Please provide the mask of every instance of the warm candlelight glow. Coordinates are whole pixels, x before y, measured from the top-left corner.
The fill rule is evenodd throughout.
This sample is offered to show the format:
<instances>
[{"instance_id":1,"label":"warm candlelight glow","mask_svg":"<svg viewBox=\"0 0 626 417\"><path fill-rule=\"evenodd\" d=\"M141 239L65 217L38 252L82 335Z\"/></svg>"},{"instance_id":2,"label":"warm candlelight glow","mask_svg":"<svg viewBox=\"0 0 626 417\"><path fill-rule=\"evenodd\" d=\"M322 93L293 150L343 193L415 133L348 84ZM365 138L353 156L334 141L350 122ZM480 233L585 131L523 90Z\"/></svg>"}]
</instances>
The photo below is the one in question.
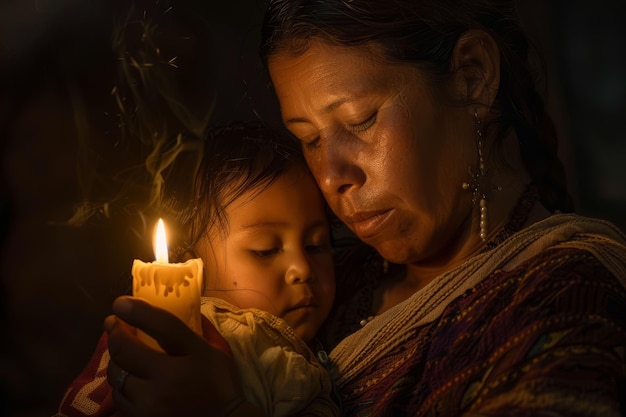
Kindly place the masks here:
<instances>
[{"instance_id":1,"label":"warm candlelight glow","mask_svg":"<svg viewBox=\"0 0 626 417\"><path fill-rule=\"evenodd\" d=\"M158 221L156 230L155 235L154 244L154 248L155 258L157 263L168 263L169 260L168 255L168 250L165 231L164 223L161 217Z\"/></svg>"},{"instance_id":2,"label":"warm candlelight glow","mask_svg":"<svg viewBox=\"0 0 626 417\"><path fill-rule=\"evenodd\" d=\"M135 258L132 267L133 285L133 295L143 299L156 306L166 310L175 315L197 333L202 334L200 305L203 274L203 264L201 258L191 259L181 263L169 263L168 252L164 223L160 218L155 231L153 243L156 261L147 263ZM157 350L161 349L156 341L148 335L138 329L138 335L143 341Z\"/></svg>"}]
</instances>

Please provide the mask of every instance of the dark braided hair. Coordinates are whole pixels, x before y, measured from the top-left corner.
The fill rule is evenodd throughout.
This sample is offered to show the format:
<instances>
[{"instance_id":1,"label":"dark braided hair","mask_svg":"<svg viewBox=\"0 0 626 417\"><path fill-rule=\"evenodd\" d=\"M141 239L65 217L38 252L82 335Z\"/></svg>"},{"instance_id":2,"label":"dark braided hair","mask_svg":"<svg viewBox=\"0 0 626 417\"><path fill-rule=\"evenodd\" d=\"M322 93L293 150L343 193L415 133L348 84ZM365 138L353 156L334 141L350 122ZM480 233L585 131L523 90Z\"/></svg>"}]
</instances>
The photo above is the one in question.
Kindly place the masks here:
<instances>
[{"instance_id":1,"label":"dark braided hair","mask_svg":"<svg viewBox=\"0 0 626 417\"><path fill-rule=\"evenodd\" d=\"M383 59L392 62L412 63L424 71L434 84L449 79L453 51L459 37L469 29L487 30L498 45L501 56L501 81L492 111L498 116L492 121L501 127L500 140L511 128L516 132L525 169L538 188L543 205L550 211L573 212L573 202L567 191L564 168L557 155L557 139L551 118L545 111L543 100L537 89L532 57L535 53L519 22L514 2L505 0L269 0L263 24L260 54L266 65L271 56L280 53L298 55L304 52L313 38L337 45L375 47L383 52Z\"/></svg>"}]
</instances>

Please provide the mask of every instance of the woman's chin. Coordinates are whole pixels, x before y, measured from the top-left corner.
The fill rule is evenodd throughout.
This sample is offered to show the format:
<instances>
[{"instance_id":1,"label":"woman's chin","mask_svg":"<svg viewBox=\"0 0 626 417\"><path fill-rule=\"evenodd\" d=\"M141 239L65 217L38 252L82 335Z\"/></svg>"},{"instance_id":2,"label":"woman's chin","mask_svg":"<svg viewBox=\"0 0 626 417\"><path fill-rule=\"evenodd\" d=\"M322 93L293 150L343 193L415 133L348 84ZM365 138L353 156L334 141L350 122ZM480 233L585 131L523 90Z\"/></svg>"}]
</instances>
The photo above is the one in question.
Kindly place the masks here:
<instances>
[{"instance_id":1,"label":"woman's chin","mask_svg":"<svg viewBox=\"0 0 626 417\"><path fill-rule=\"evenodd\" d=\"M378 251L378 252L386 261L397 264L406 264L411 262L411 258L409 248L405 245L398 245L397 242L383 242L373 247Z\"/></svg>"}]
</instances>

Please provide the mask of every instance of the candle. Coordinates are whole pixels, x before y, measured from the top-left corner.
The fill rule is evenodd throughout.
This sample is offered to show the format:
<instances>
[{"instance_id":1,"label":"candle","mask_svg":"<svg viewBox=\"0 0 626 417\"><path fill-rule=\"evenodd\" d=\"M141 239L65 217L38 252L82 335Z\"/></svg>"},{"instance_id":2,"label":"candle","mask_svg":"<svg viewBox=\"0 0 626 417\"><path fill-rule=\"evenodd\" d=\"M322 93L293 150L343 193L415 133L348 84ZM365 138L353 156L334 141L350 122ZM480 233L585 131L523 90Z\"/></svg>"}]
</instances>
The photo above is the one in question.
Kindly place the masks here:
<instances>
[{"instance_id":1,"label":"candle","mask_svg":"<svg viewBox=\"0 0 626 417\"><path fill-rule=\"evenodd\" d=\"M202 335L201 320L201 296L203 276L203 264L201 258L191 259L183 263L169 263L165 229L163 221L159 219L155 233L154 244L155 262L147 263L135 259L132 266L133 286L133 295L143 299L158 307L167 310L179 318L198 334ZM138 331L139 338L157 350L162 350L154 339L142 332Z\"/></svg>"}]
</instances>

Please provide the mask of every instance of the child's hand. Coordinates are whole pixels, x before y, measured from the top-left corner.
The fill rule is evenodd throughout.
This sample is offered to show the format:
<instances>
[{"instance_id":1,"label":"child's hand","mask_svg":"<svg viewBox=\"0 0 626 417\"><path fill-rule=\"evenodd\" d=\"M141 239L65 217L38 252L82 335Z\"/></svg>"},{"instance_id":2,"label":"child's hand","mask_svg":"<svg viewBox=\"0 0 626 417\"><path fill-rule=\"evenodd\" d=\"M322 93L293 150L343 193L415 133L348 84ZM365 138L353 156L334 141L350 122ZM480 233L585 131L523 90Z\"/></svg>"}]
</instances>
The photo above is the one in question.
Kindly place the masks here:
<instances>
[{"instance_id":1,"label":"child's hand","mask_svg":"<svg viewBox=\"0 0 626 417\"><path fill-rule=\"evenodd\" d=\"M116 299L113 305L114 316L109 316L105 321L105 328L109 335L109 349L111 360L108 371L108 381L113 387L113 401L121 416L189 416L228 415L240 405L247 408L233 362L229 355L211 346L176 317L168 312L136 298L124 296ZM157 340L166 352L159 352L151 348L136 337L137 327ZM128 372L127 377L119 379L123 372Z\"/></svg>"}]
</instances>

